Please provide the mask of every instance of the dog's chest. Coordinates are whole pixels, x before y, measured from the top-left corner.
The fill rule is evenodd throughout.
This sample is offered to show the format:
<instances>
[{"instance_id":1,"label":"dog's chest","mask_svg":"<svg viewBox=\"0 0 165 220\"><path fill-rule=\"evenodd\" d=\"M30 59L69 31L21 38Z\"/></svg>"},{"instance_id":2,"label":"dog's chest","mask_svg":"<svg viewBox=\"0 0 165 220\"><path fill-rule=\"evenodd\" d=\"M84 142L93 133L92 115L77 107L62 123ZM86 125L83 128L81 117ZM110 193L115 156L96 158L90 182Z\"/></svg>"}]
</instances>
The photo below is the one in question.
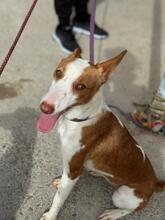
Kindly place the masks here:
<instances>
[{"instance_id":1,"label":"dog's chest","mask_svg":"<svg viewBox=\"0 0 165 220\"><path fill-rule=\"evenodd\" d=\"M58 131L60 135L61 145L62 145L61 148L63 158L63 162L66 164L69 163L69 162L76 153L80 151L82 146L81 145L81 133L82 129L85 125L87 123L76 123L69 121L65 119L60 120L58 130Z\"/></svg>"}]
</instances>

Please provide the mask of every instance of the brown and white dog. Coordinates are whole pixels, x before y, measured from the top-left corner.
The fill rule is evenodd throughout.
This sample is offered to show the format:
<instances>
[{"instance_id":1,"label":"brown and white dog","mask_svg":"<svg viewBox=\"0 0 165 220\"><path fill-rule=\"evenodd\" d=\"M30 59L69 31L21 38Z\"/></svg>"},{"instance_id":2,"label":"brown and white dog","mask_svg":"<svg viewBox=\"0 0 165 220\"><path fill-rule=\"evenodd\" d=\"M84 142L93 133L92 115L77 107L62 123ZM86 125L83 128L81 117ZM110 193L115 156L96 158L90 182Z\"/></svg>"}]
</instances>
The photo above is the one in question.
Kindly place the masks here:
<instances>
[{"instance_id":1,"label":"brown and white dog","mask_svg":"<svg viewBox=\"0 0 165 220\"><path fill-rule=\"evenodd\" d=\"M80 50L76 49L71 55L61 61L54 73L54 79L49 91L42 100L40 108L43 113L37 124L39 130L47 132L52 128L58 120L58 130L60 135L62 147L61 146L63 161L63 172L60 184L56 193L50 210L41 217L41 220L55 220L64 202L67 198L83 171L85 169L105 177L108 181L118 185L119 189L113 193L112 200L117 209L107 210L98 218L102 220L114 220L133 212L144 208L154 191L165 190L165 183L160 183L157 179L151 164L141 147L137 143L122 123L107 107L104 101L102 90L102 86L108 79L110 75L122 59L126 52L125 50L117 56L107 61L92 66L88 61L82 59L80 55Z\"/></svg>"}]
</instances>

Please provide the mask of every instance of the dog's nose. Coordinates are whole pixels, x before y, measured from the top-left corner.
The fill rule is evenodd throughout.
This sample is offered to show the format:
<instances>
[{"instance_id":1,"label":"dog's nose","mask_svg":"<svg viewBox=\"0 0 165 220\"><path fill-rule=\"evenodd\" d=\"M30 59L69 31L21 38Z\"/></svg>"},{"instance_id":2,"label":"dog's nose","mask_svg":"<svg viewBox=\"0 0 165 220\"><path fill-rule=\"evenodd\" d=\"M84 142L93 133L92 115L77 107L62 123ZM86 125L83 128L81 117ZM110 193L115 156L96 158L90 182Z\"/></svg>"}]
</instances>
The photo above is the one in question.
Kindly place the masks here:
<instances>
[{"instance_id":1,"label":"dog's nose","mask_svg":"<svg viewBox=\"0 0 165 220\"><path fill-rule=\"evenodd\" d=\"M41 103L40 106L41 111L46 114L52 114L54 111L54 105L50 104L45 101Z\"/></svg>"}]
</instances>

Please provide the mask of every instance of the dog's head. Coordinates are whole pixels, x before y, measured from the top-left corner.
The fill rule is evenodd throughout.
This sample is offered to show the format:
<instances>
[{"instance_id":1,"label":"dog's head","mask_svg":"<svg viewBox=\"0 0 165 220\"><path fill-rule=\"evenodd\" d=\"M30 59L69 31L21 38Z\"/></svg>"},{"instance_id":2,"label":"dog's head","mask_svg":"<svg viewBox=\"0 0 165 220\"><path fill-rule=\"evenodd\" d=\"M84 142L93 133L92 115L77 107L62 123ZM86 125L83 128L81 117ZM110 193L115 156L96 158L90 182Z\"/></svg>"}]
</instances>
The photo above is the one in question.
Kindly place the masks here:
<instances>
[{"instance_id":1,"label":"dog's head","mask_svg":"<svg viewBox=\"0 0 165 220\"><path fill-rule=\"evenodd\" d=\"M80 53L80 49L76 49L73 53L66 58L62 59L57 68L55 69L53 78L54 78L51 86L48 92L42 100L40 107L42 112L48 114L59 113L71 108L72 107L78 105L82 105L88 103L96 93L103 84L107 81L109 77L112 72L120 62L125 54L126 50L121 53L117 56L107 61L95 65L91 65L88 61L82 59Z\"/></svg>"},{"instance_id":2,"label":"dog's head","mask_svg":"<svg viewBox=\"0 0 165 220\"><path fill-rule=\"evenodd\" d=\"M51 115L56 114L60 115L67 111L75 106L80 105L87 104L94 96L98 91L103 84L107 81L109 77L112 72L120 62L127 51L125 50L115 57L107 61L100 63L94 65L85 60L81 59L81 53L80 49L76 49L74 52L60 62L57 68L55 69L52 84L47 94L43 98L40 105L40 108L43 113Z\"/></svg>"}]
</instances>

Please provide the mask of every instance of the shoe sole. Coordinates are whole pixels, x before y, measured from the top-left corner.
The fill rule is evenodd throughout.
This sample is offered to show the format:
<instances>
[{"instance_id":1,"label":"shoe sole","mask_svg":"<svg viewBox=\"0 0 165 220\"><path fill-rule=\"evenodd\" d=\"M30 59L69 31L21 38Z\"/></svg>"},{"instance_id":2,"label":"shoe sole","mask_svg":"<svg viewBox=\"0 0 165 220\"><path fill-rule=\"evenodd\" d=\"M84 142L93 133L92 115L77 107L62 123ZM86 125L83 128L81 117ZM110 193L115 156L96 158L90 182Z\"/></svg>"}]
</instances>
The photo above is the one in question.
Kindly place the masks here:
<instances>
[{"instance_id":1,"label":"shoe sole","mask_svg":"<svg viewBox=\"0 0 165 220\"><path fill-rule=\"evenodd\" d=\"M73 26L73 32L76 33L82 34L88 36L90 36L90 31L85 30L79 27ZM94 34L94 38L97 39L102 40L100 39L105 39L109 36L103 35L102 36L100 35Z\"/></svg>"},{"instance_id":2,"label":"shoe sole","mask_svg":"<svg viewBox=\"0 0 165 220\"><path fill-rule=\"evenodd\" d=\"M61 40L60 42L60 38L54 33L52 35L53 42L54 41L60 46L61 50L67 54L70 54L74 51L70 51L63 46Z\"/></svg>"}]
</instances>

